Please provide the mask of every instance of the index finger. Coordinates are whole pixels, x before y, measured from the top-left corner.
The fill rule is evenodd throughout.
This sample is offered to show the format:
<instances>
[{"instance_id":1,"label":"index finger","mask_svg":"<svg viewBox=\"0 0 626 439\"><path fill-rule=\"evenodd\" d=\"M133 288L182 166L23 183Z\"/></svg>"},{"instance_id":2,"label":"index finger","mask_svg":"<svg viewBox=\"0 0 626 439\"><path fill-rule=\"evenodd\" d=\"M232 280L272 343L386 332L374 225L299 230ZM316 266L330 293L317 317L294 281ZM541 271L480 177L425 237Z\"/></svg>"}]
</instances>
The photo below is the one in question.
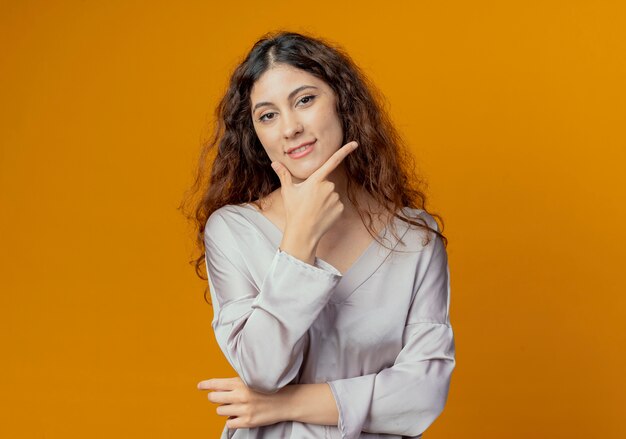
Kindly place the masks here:
<instances>
[{"instance_id":1,"label":"index finger","mask_svg":"<svg viewBox=\"0 0 626 439\"><path fill-rule=\"evenodd\" d=\"M342 147L338 150L319 168L314 172L313 172L309 178L313 177L314 179L321 180L325 179L345 158L350 153L356 149L359 144L355 141L351 141Z\"/></svg>"},{"instance_id":2,"label":"index finger","mask_svg":"<svg viewBox=\"0 0 626 439\"><path fill-rule=\"evenodd\" d=\"M235 379L231 378L215 378L211 379L202 381L197 384L198 389L203 390L230 390L234 387L234 383Z\"/></svg>"}]
</instances>

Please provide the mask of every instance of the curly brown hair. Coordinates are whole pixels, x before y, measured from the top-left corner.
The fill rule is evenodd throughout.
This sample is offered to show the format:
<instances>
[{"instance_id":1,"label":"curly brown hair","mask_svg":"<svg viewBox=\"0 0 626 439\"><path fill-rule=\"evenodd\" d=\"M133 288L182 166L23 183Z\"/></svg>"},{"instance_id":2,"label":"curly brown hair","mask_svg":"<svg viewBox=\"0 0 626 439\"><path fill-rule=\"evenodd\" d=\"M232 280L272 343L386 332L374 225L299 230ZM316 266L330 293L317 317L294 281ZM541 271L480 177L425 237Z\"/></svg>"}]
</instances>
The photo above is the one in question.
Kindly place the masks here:
<instances>
[{"instance_id":1,"label":"curly brown hair","mask_svg":"<svg viewBox=\"0 0 626 439\"><path fill-rule=\"evenodd\" d=\"M271 161L257 137L252 121L250 95L253 85L265 71L278 64L289 65L305 71L326 82L336 94L336 110L342 124L344 136L342 144L355 140L361 146L343 160L347 176L347 195L361 217L368 216L366 227L374 239L379 239L371 226L372 220L370 212L360 206L357 200L355 187L368 193L389 213L401 220L436 233L447 248L447 239L443 234L443 221L440 215L426 211L425 180L417 175L414 159L384 108L385 98L342 48L324 39L287 31L269 32L255 43L243 60L234 70L225 94L216 108L212 138L201 148L195 180L179 207L193 223L200 255L191 261L198 276L204 280L205 260L204 229L207 220L214 211L227 204L255 203L280 187L280 180L270 165ZM441 232L430 227L421 217L407 218L396 213L404 207L422 209L439 220ZM398 237L392 220L391 229L394 236Z\"/></svg>"}]
</instances>

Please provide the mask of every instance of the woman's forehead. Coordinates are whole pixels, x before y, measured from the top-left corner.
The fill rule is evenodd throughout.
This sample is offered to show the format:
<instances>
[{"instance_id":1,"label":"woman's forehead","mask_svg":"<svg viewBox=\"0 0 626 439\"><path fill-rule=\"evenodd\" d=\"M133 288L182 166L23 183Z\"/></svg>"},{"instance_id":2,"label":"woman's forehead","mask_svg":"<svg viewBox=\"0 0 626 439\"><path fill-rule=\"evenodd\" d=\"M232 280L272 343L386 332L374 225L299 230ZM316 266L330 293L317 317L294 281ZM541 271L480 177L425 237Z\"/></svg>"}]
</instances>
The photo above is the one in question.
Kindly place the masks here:
<instances>
[{"instance_id":1,"label":"woman's forehead","mask_svg":"<svg viewBox=\"0 0 626 439\"><path fill-rule=\"evenodd\" d=\"M253 85L250 96L252 100L286 99L291 92L296 88L304 85L308 85L320 88L325 88L325 83L314 75L301 69L290 66L279 65L271 68L264 72Z\"/></svg>"}]
</instances>

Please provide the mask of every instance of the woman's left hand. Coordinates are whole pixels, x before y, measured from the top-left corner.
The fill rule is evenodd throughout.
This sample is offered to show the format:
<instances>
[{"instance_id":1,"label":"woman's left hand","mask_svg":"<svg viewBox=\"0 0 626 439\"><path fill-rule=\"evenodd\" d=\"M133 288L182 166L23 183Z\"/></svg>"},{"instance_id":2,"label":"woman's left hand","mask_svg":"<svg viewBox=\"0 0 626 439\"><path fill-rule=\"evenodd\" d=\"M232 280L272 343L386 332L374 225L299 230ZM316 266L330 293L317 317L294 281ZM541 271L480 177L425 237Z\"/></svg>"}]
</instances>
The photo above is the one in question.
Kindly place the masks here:
<instances>
[{"instance_id":1,"label":"woman's left hand","mask_svg":"<svg viewBox=\"0 0 626 439\"><path fill-rule=\"evenodd\" d=\"M217 414L221 416L229 416L225 426L230 429L243 428L252 428L277 423L285 420L286 403L286 394L280 390L273 394L266 394L254 391L247 387L239 377L222 379L216 378L202 381L196 386L201 390L209 390L208 400L221 405L217 407Z\"/></svg>"}]
</instances>

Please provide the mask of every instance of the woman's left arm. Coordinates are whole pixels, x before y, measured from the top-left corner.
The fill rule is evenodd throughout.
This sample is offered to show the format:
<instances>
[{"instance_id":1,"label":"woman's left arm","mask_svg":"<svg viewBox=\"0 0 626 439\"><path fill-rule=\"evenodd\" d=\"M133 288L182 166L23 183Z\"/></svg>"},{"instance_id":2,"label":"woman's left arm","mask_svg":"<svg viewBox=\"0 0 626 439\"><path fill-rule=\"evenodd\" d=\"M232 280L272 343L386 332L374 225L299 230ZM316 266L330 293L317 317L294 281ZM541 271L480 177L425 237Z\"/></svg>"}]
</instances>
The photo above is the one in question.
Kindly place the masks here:
<instances>
[{"instance_id":1,"label":"woman's left arm","mask_svg":"<svg viewBox=\"0 0 626 439\"><path fill-rule=\"evenodd\" d=\"M418 279L402 337L402 348L393 365L376 373L329 381L330 386L336 401L339 413L338 425L342 439L357 439L364 432L401 435L413 437L422 434L442 412L446 403L452 374L456 364L454 335L449 320L450 289L449 270L446 250L440 237L434 234L434 238L423 250L423 272Z\"/></svg>"},{"instance_id":2,"label":"woman's left arm","mask_svg":"<svg viewBox=\"0 0 626 439\"><path fill-rule=\"evenodd\" d=\"M238 377L205 380L198 383L198 390L209 390L208 399L212 402L220 404L216 411L218 415L230 417L226 422L226 428L252 428L287 421L294 421L324 425L338 425L339 415L334 397L328 383L312 384L293 384L285 386L273 394L260 393L251 389Z\"/></svg>"}]
</instances>

